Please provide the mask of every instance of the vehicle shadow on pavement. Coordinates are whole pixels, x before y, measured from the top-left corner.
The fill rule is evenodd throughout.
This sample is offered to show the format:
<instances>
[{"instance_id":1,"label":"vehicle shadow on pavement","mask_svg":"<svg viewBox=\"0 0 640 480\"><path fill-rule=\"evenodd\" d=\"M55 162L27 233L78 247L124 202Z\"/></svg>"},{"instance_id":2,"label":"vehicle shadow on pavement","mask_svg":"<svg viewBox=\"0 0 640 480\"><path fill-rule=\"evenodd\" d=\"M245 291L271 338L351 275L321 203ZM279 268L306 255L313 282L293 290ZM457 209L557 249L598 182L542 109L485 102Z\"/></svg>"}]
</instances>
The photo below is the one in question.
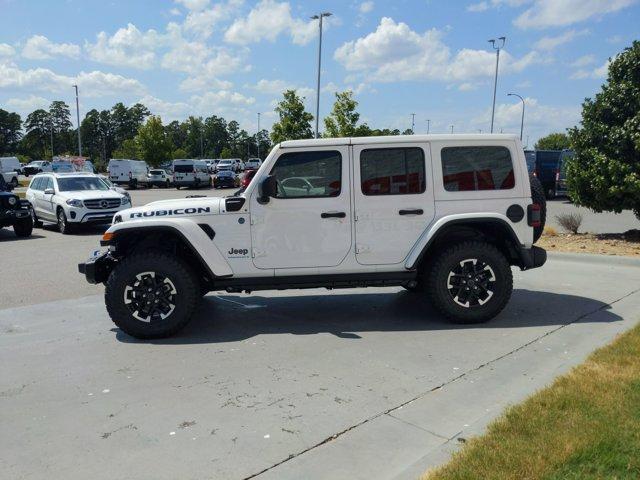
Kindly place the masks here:
<instances>
[{"instance_id":1,"label":"vehicle shadow on pavement","mask_svg":"<svg viewBox=\"0 0 640 480\"><path fill-rule=\"evenodd\" d=\"M588 321L611 322L622 320L620 316L608 311L609 307L606 303L585 297L547 292L519 289L514 291L512 299L503 312L488 323L477 325L458 325L449 322L432 308L428 302L417 294L407 292L361 293L346 294L340 293L278 295L280 296L210 294L204 298L201 306L188 326L172 338L150 341L157 344L192 344L233 342L245 340L263 334L279 334L310 335L322 333L329 333L346 340L356 340L361 338L358 332L384 331L390 332L509 328L564 325L574 322L593 312L601 311L600 315L595 315ZM118 340L126 343L141 342L114 328Z\"/></svg>"},{"instance_id":2,"label":"vehicle shadow on pavement","mask_svg":"<svg viewBox=\"0 0 640 480\"><path fill-rule=\"evenodd\" d=\"M111 225L81 225L79 226L74 226L74 230L67 235L71 236L79 236L102 235ZM46 224L41 227L37 227L48 231L57 232L59 233L57 225L53 224Z\"/></svg>"},{"instance_id":3,"label":"vehicle shadow on pavement","mask_svg":"<svg viewBox=\"0 0 640 480\"><path fill-rule=\"evenodd\" d=\"M14 234L13 229L9 227L4 228L0 229L0 242L21 241L25 241L41 239L45 237L34 232L28 237L19 237Z\"/></svg>"}]
</instances>

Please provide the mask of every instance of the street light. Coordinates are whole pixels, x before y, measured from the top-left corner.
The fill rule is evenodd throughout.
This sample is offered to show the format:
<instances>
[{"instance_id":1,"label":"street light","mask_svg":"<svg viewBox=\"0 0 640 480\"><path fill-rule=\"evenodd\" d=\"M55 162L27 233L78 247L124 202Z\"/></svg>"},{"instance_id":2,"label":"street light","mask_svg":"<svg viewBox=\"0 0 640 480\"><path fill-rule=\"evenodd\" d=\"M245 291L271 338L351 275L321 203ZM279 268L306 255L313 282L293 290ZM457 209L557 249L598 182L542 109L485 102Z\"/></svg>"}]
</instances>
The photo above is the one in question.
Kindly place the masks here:
<instances>
[{"instance_id":1,"label":"street light","mask_svg":"<svg viewBox=\"0 0 640 480\"><path fill-rule=\"evenodd\" d=\"M454 124L450 125L450 129L452 135L453 133L454 125L452 125Z\"/></svg>"},{"instance_id":2,"label":"street light","mask_svg":"<svg viewBox=\"0 0 640 480\"><path fill-rule=\"evenodd\" d=\"M427 124L427 134L429 134L430 128L430 119L428 119L426 120Z\"/></svg>"},{"instance_id":3,"label":"street light","mask_svg":"<svg viewBox=\"0 0 640 480\"><path fill-rule=\"evenodd\" d=\"M507 38L503 36L498 38L497 46L495 39L490 39L489 42L496 51L496 63L494 83L493 99L491 121L491 128L490 132L493 133L494 123L495 106L498 74L499 58L500 51L504 46Z\"/></svg>"},{"instance_id":4,"label":"street light","mask_svg":"<svg viewBox=\"0 0 640 480\"><path fill-rule=\"evenodd\" d=\"M415 113L411 113L412 119L412 126L411 130L412 134L415 134Z\"/></svg>"},{"instance_id":5,"label":"street light","mask_svg":"<svg viewBox=\"0 0 640 480\"><path fill-rule=\"evenodd\" d=\"M507 96L513 96L517 97L521 100L522 104L521 126L520 133L520 139L522 142L523 134L524 115L525 111L525 102L523 97L517 94L513 93L508 93Z\"/></svg>"},{"instance_id":6,"label":"street light","mask_svg":"<svg viewBox=\"0 0 640 480\"><path fill-rule=\"evenodd\" d=\"M315 138L319 138L319 113L320 91L321 65L322 42L323 22L323 17L328 17L333 14L329 12L324 12L317 15L312 16L311 19L315 19L319 20L319 38L318 59L317 82L316 108L315 131Z\"/></svg>"},{"instance_id":7,"label":"street light","mask_svg":"<svg viewBox=\"0 0 640 480\"><path fill-rule=\"evenodd\" d=\"M81 139L80 124L79 107L78 86L76 85L72 85L75 89L76 102L77 118L77 126L78 148L78 153L81 158L82 155L82 148Z\"/></svg>"}]
</instances>

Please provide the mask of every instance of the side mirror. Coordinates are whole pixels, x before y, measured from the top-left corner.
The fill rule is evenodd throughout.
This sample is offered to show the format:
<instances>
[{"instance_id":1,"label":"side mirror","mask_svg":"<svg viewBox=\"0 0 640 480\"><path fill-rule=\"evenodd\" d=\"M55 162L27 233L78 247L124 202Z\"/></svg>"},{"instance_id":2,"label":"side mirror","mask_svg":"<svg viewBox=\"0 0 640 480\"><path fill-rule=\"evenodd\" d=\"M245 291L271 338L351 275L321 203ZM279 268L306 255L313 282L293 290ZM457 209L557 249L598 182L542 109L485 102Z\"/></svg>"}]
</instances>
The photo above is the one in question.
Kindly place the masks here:
<instances>
[{"instance_id":1,"label":"side mirror","mask_svg":"<svg viewBox=\"0 0 640 480\"><path fill-rule=\"evenodd\" d=\"M277 193L277 179L273 175L269 175L260 183L258 202L262 204L265 204L269 202L271 197L276 197Z\"/></svg>"},{"instance_id":2,"label":"side mirror","mask_svg":"<svg viewBox=\"0 0 640 480\"><path fill-rule=\"evenodd\" d=\"M54 189L52 188L48 188L44 190L44 194L47 195L54 195L55 193Z\"/></svg>"}]
</instances>

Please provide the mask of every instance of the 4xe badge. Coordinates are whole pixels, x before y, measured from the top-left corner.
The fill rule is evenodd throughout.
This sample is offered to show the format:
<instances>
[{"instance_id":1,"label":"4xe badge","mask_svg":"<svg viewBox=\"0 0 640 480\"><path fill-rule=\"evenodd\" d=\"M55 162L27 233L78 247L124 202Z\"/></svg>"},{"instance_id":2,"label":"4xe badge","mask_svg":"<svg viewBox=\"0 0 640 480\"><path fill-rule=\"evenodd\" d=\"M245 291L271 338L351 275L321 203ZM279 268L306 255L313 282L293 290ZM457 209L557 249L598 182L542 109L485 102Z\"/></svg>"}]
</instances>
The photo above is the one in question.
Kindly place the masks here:
<instances>
[{"instance_id":1,"label":"4xe badge","mask_svg":"<svg viewBox=\"0 0 640 480\"><path fill-rule=\"evenodd\" d=\"M228 255L230 258L245 257L248 255L249 251L248 249L238 249L232 248L228 251Z\"/></svg>"}]
</instances>

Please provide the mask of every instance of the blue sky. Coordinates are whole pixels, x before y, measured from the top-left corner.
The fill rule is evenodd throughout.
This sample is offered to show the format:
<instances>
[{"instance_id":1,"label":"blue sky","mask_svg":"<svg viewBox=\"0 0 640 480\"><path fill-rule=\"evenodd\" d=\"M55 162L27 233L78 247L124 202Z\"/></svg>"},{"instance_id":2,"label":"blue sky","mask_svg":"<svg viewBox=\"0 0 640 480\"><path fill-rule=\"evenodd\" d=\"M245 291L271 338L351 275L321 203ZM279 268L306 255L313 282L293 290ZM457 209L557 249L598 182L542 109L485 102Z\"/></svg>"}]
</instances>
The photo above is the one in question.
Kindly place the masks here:
<instances>
[{"instance_id":1,"label":"blue sky","mask_svg":"<svg viewBox=\"0 0 640 480\"><path fill-rule=\"evenodd\" d=\"M166 122L193 114L205 116L214 114L237 120L249 131L256 131L256 112L262 112L262 126L268 128L275 118L273 107L284 88L295 88L306 97L308 109L314 113L317 52L317 24L308 17L320 11L332 11L324 30L321 118L329 112L335 90L352 89L360 105L361 119L373 127L410 128L412 112L416 114L416 132L425 132L429 118L432 132L466 132L489 131L495 54L486 40L504 35L508 38L501 59L496 116L496 131L519 132L520 101L505 95L513 91L526 98L525 136L531 145L539 136L574 125L579 119L581 101L597 92L605 77L607 60L640 36L640 2L636 0L472 0L458 1L414 0L374 1L184 0L108 1L78 0L0 0L0 107L23 114L59 98L74 106L72 84L79 83L81 95L81 114L92 108L108 108L118 101L130 104L141 101Z\"/></svg>"}]
</instances>

